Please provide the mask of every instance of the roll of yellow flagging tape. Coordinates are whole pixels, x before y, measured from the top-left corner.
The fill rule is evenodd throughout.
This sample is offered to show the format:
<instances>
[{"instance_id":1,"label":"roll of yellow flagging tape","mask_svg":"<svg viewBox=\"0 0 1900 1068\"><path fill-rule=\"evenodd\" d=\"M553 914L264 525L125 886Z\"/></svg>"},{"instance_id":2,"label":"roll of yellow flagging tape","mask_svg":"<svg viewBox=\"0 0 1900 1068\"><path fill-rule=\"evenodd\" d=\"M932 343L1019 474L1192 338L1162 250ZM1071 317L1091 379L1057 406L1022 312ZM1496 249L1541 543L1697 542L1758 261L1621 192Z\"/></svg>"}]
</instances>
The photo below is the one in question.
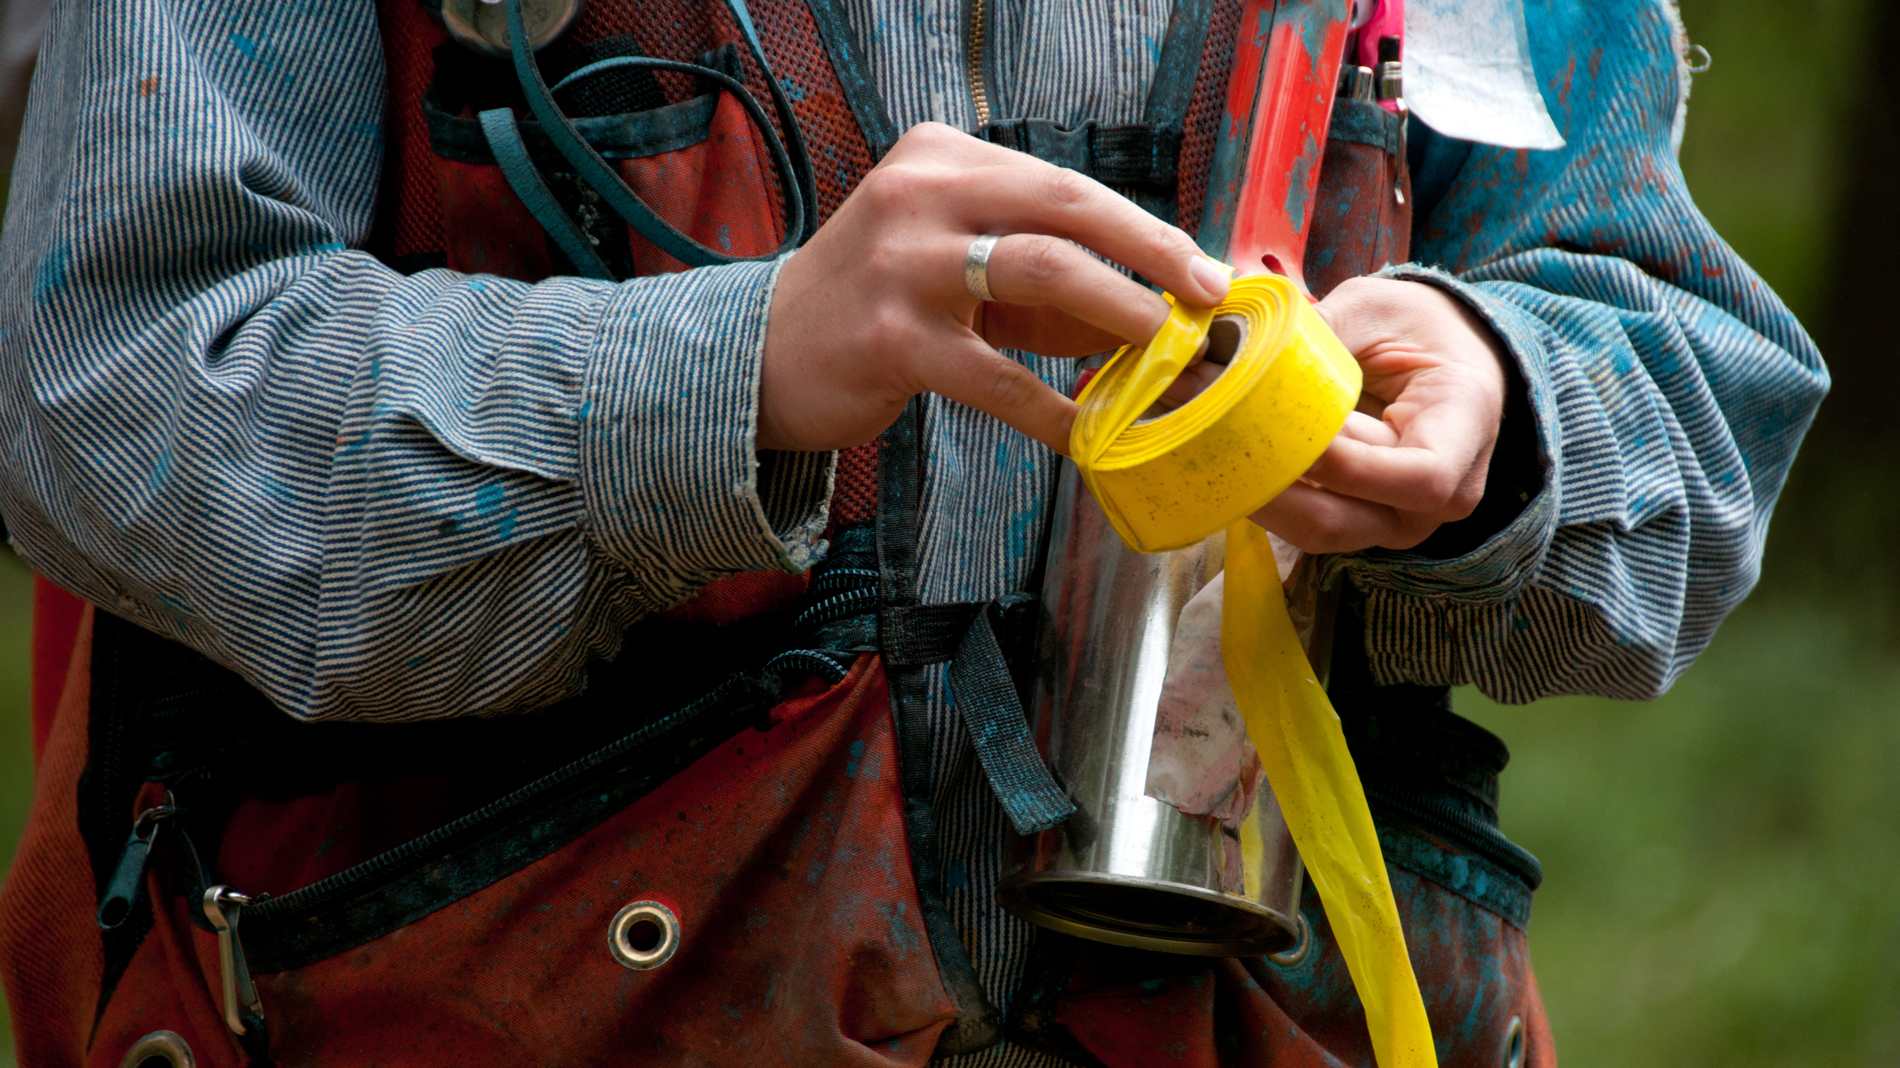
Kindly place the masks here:
<instances>
[{"instance_id":1,"label":"roll of yellow flagging tape","mask_svg":"<svg viewBox=\"0 0 1900 1068\"><path fill-rule=\"evenodd\" d=\"M1356 363L1293 284L1274 275L1234 280L1228 299L1210 312L1174 306L1167 324L1148 345L1124 347L1083 390L1070 448L1085 484L1126 543L1138 551L1155 552L1184 547L1226 529L1222 653L1235 698L1363 1003L1377 1062L1384 1068L1436 1068L1434 1046L1373 822L1337 716L1317 680L1289 618L1269 539L1247 517L1291 485L1321 454L1355 404L1362 380ZM1207 339L1210 359L1227 366L1202 393L1172 411L1156 413L1155 404Z\"/></svg>"}]
</instances>

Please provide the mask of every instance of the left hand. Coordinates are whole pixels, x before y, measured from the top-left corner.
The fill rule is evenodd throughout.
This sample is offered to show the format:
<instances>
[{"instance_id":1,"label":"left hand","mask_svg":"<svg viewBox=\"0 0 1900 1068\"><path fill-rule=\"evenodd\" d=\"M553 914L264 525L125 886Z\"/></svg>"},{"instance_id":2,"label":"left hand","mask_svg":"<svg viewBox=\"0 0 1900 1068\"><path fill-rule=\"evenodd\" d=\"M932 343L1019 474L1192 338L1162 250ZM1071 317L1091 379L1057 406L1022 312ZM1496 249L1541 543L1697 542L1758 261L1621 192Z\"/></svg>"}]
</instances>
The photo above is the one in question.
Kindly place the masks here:
<instances>
[{"instance_id":1,"label":"left hand","mask_svg":"<svg viewBox=\"0 0 1900 1068\"><path fill-rule=\"evenodd\" d=\"M1315 307L1363 368L1364 388L1355 412L1305 477L1251 517L1264 528L1308 553L1335 553L1374 547L1402 550L1417 546L1442 524L1468 517L1482 500L1505 401L1507 350L1491 330L1463 302L1428 284L1362 277L1341 284Z\"/></svg>"}]
</instances>

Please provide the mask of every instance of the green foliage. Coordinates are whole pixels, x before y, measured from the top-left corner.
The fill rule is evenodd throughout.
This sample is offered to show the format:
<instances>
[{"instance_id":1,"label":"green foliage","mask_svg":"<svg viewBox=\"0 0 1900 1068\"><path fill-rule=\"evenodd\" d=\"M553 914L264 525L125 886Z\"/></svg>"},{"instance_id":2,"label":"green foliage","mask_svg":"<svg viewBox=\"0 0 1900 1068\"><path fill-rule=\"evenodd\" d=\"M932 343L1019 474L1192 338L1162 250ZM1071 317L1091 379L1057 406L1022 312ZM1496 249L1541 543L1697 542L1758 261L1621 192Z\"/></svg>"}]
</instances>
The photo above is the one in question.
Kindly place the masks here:
<instances>
[{"instance_id":1,"label":"green foliage","mask_svg":"<svg viewBox=\"0 0 1900 1068\"><path fill-rule=\"evenodd\" d=\"M1833 441L1817 439L1803 455L1775 520L1760 592L1726 623L1711 648L1668 696L1646 705L1576 697L1509 709L1462 691L1457 707L1505 737L1517 755L1503 782L1505 830L1546 862L1530 943L1566 1067L1888 1065L1900 1062L1900 795L1891 770L1900 755L1899 573L1890 558L1900 510L1891 491L1891 457L1842 453ZM1836 239L1853 231L1836 225L1859 94L1876 91L1868 82L1870 0L1688 0L1682 9L1691 40L1709 49L1714 66L1695 80L1681 165L1705 215L1811 326L1824 311Z\"/></svg>"},{"instance_id":2,"label":"green foliage","mask_svg":"<svg viewBox=\"0 0 1900 1068\"><path fill-rule=\"evenodd\" d=\"M1873 0L1683 0L1681 12L1690 40L1708 50L1711 68L1694 79L1680 161L1698 203L1719 232L1764 278L1803 321L1812 322L1822 311L1857 93L1879 92L1869 81L1868 66L1875 42L1867 39Z\"/></svg>"},{"instance_id":3,"label":"green foliage","mask_svg":"<svg viewBox=\"0 0 1900 1068\"><path fill-rule=\"evenodd\" d=\"M10 861L26 820L32 792L32 768L30 708L31 575L10 552L0 551L0 872ZM0 997L0 1065L12 1066L13 1050L10 1018L4 1013L4 999Z\"/></svg>"},{"instance_id":4,"label":"green foliage","mask_svg":"<svg viewBox=\"0 0 1900 1068\"><path fill-rule=\"evenodd\" d=\"M1656 1066L1866 1066L1900 1064L1900 795L1891 773L1900 756L1900 668L1891 644L1848 607L1774 596L1752 602L1733 615L1701 662L1666 696L1651 704L1574 697L1509 708L1461 691L1457 709L1508 739L1516 755L1503 783L1504 829L1543 860L1547 873L1530 928L1533 954L1565 1068Z\"/></svg>"}]
</instances>

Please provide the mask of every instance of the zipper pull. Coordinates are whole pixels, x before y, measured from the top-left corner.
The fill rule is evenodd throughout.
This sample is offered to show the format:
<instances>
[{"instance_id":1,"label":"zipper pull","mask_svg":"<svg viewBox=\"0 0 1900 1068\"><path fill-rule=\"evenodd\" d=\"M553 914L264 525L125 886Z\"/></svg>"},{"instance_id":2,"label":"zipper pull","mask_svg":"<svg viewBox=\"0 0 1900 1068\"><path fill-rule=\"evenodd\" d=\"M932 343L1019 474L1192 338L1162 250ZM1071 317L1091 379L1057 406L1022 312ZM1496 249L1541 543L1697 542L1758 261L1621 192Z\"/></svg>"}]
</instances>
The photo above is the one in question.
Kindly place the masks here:
<instances>
[{"instance_id":1,"label":"zipper pull","mask_svg":"<svg viewBox=\"0 0 1900 1068\"><path fill-rule=\"evenodd\" d=\"M237 930L241 908L254 902L253 897L232 890L223 884L207 888L203 898L203 912L217 934L221 975L223 1014L228 1028L237 1036L247 1035L251 1025L263 1024L263 1012L259 995L250 975Z\"/></svg>"},{"instance_id":2,"label":"zipper pull","mask_svg":"<svg viewBox=\"0 0 1900 1068\"><path fill-rule=\"evenodd\" d=\"M168 791L165 804L146 810L139 815L118 861L95 916L96 923L101 929L110 930L120 926L129 915L138 892L162 821L176 814L176 806Z\"/></svg>"}]
</instances>

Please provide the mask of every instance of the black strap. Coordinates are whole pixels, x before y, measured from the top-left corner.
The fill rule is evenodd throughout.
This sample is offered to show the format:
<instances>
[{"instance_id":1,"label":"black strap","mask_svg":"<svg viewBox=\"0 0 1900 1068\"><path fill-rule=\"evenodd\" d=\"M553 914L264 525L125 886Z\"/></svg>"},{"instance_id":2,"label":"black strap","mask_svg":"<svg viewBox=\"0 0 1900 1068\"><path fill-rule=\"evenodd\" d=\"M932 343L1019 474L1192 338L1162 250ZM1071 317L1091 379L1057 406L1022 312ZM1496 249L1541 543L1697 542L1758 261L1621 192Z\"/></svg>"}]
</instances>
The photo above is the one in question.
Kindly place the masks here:
<instances>
[{"instance_id":1,"label":"black strap","mask_svg":"<svg viewBox=\"0 0 1900 1068\"><path fill-rule=\"evenodd\" d=\"M990 123L978 132L983 139L1089 176L1107 185L1170 193L1175 188L1182 135L1178 126L1139 124L1105 126L1091 121L1069 128L1045 119L1019 119Z\"/></svg>"},{"instance_id":2,"label":"black strap","mask_svg":"<svg viewBox=\"0 0 1900 1068\"><path fill-rule=\"evenodd\" d=\"M1143 114L1144 122L1160 126L1170 126L1178 130L1183 128L1202 61L1206 36L1211 20L1212 0L1175 0L1171 11L1169 27L1150 87Z\"/></svg>"},{"instance_id":3,"label":"black strap","mask_svg":"<svg viewBox=\"0 0 1900 1068\"><path fill-rule=\"evenodd\" d=\"M957 1007L957 1018L938 1040L937 1056L952 1056L989 1048L1002 1040L1002 1015L982 986L948 911L936 824L930 789L930 729L926 713L924 666L887 663L891 705L896 729L904 810L921 910L942 981ZM922 483L920 434L922 401L915 397L880 439L876 553L880 604L879 624L880 642L887 649L902 641L903 609L917 605L916 551Z\"/></svg>"},{"instance_id":4,"label":"black strap","mask_svg":"<svg viewBox=\"0 0 1900 1068\"><path fill-rule=\"evenodd\" d=\"M1077 811L1074 804L1058 785L1035 746L1017 693L990 622L988 609L978 612L966 632L950 670L950 682L957 707L992 788L1018 834L1032 834L1055 827Z\"/></svg>"},{"instance_id":5,"label":"black strap","mask_svg":"<svg viewBox=\"0 0 1900 1068\"><path fill-rule=\"evenodd\" d=\"M825 45L832 67L875 160L881 159L894 145L899 135L878 93L862 49L838 0L807 0L807 5Z\"/></svg>"}]
</instances>

